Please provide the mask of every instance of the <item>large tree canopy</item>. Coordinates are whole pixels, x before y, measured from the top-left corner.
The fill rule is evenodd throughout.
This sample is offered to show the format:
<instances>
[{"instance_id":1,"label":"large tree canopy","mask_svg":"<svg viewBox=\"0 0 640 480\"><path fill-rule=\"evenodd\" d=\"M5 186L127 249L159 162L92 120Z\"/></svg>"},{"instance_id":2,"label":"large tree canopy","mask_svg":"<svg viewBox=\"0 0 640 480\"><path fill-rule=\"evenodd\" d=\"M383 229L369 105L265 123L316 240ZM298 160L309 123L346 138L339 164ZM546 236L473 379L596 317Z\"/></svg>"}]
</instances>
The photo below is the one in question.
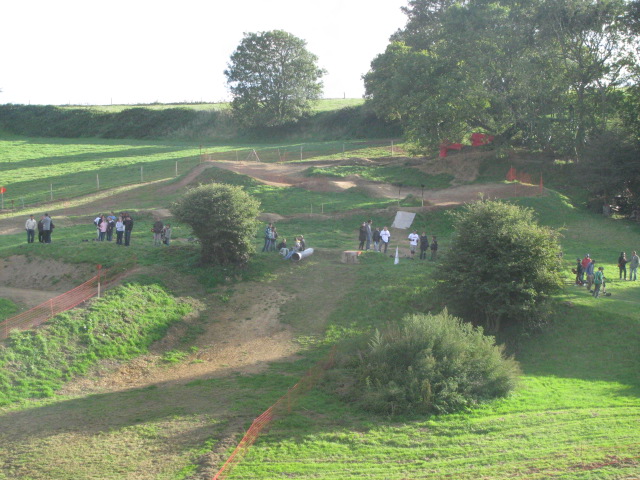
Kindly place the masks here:
<instances>
[{"instance_id":1,"label":"large tree canopy","mask_svg":"<svg viewBox=\"0 0 640 480\"><path fill-rule=\"evenodd\" d=\"M529 2L510 0L412 0L404 10L409 19L405 28L394 35L390 46L372 62L371 69L365 76L366 95L379 115L402 120L409 138L423 148L430 148L444 141L459 141L474 130L498 135L499 139L514 141L533 147L580 154L589 134L601 125L613 103L608 100L612 89L623 82L632 62L627 5L624 0L533 0Z\"/></svg>"},{"instance_id":2,"label":"large tree canopy","mask_svg":"<svg viewBox=\"0 0 640 480\"><path fill-rule=\"evenodd\" d=\"M241 123L250 127L269 126L276 126L296 120L310 110L312 102L318 99L322 91L321 79L325 71L316 66L317 57L306 49L306 42L285 31L274 30L272 31L246 34L232 56L225 72L230 90L233 96L232 107Z\"/></svg>"}]
</instances>

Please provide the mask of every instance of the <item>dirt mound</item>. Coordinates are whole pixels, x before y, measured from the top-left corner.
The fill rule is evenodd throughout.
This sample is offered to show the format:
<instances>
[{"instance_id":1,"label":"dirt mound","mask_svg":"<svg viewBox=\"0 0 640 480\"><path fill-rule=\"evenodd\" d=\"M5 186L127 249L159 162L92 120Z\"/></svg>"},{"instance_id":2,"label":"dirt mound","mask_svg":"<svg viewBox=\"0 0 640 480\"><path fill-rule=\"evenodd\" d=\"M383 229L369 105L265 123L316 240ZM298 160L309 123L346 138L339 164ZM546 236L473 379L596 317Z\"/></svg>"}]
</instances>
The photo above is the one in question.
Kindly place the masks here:
<instances>
[{"instance_id":1,"label":"dirt mound","mask_svg":"<svg viewBox=\"0 0 640 480\"><path fill-rule=\"evenodd\" d=\"M40 257L32 259L25 256L14 256L0 259L0 285L13 288L58 292L63 292L73 288L86 281L95 275L95 266L80 264L68 264L52 259L48 259Z\"/></svg>"}]
</instances>

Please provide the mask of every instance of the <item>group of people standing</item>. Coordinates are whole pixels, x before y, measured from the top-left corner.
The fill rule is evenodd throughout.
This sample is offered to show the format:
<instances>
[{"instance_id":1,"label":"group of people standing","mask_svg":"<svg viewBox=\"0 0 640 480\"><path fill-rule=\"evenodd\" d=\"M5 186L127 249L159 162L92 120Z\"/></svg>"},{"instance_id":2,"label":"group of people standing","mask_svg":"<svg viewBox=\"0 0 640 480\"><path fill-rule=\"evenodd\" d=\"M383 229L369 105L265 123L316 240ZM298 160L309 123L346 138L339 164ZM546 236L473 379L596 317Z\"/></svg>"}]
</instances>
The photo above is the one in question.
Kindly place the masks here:
<instances>
[{"instance_id":1,"label":"group of people standing","mask_svg":"<svg viewBox=\"0 0 640 480\"><path fill-rule=\"evenodd\" d=\"M422 260L426 260L428 249L431 253L430 260L435 261L437 256L438 244L436 236L432 236L431 243L425 231L422 235L418 235L417 230L414 230L408 237L410 245L411 258L413 259L419 244L420 254L419 258Z\"/></svg>"},{"instance_id":2,"label":"group of people standing","mask_svg":"<svg viewBox=\"0 0 640 480\"><path fill-rule=\"evenodd\" d=\"M381 231L379 227L373 228L371 218L367 221L362 223L359 229L359 250L370 250L373 246L373 250L382 253L386 253L391 237L391 233L385 225Z\"/></svg>"},{"instance_id":3,"label":"group of people standing","mask_svg":"<svg viewBox=\"0 0 640 480\"><path fill-rule=\"evenodd\" d=\"M583 259L577 258L576 268L572 271L576 274L575 284L580 286L585 285L588 290L595 298L599 297L600 292L606 293L606 278L604 275L604 268L601 266L596 269L595 262L590 256L590 254L586 254ZM631 259L627 259L626 252L621 252L618 258L619 280L627 280L627 263L629 266L629 281L633 281L637 280L637 270L640 265L640 257L638 257L637 252L633 250Z\"/></svg>"},{"instance_id":4,"label":"group of people standing","mask_svg":"<svg viewBox=\"0 0 640 480\"><path fill-rule=\"evenodd\" d=\"M129 246L134 223L132 218L128 212L122 212L117 217L113 211L109 215L99 214L94 220L97 232L96 241L112 241L114 230L116 234L116 244L119 245Z\"/></svg>"},{"instance_id":5,"label":"group of people standing","mask_svg":"<svg viewBox=\"0 0 640 480\"><path fill-rule=\"evenodd\" d=\"M35 220L34 215L30 215L25 224L25 228L27 233L27 243L34 243L35 239L35 232L38 231L38 239L39 243L51 243L51 235L55 226L51 218L47 212L37 221Z\"/></svg>"},{"instance_id":6,"label":"group of people standing","mask_svg":"<svg viewBox=\"0 0 640 480\"><path fill-rule=\"evenodd\" d=\"M294 245L289 248L286 237L279 242L278 241L279 236L276 227L270 222L265 229L264 234L264 244L262 252L277 251L281 253L286 259L290 258L295 252L303 252L306 248L306 242L303 235L296 236Z\"/></svg>"},{"instance_id":7,"label":"group of people standing","mask_svg":"<svg viewBox=\"0 0 640 480\"><path fill-rule=\"evenodd\" d=\"M618 259L619 274L619 278L622 279L627 280L627 263L629 266L629 281L637 281L637 271L640 264L640 258L635 250L632 253L631 259L627 259L626 253L622 251Z\"/></svg>"}]
</instances>

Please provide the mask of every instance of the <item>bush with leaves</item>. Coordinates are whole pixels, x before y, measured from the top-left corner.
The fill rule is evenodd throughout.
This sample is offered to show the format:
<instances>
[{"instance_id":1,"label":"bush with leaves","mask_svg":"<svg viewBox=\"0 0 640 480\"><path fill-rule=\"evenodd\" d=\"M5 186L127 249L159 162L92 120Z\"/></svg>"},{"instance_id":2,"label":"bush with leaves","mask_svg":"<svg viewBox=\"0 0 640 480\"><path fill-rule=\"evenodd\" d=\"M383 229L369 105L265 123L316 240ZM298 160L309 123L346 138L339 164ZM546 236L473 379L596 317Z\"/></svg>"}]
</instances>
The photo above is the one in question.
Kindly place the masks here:
<instances>
[{"instance_id":1,"label":"bush with leaves","mask_svg":"<svg viewBox=\"0 0 640 480\"><path fill-rule=\"evenodd\" d=\"M454 412L493 398L505 396L514 388L519 371L516 361L503 355L503 348L495 345L493 337L485 336L481 328L476 328L450 315L446 310L436 315L413 315L405 317L399 324L390 326L382 332L376 330L365 347L354 349L344 364L345 368L337 370L339 378L354 377L355 381L342 383L349 385L341 392L368 410L385 414L440 414Z\"/></svg>"},{"instance_id":2,"label":"bush with leaves","mask_svg":"<svg viewBox=\"0 0 640 480\"><path fill-rule=\"evenodd\" d=\"M533 210L500 201L479 201L453 213L454 233L450 247L437 274L439 281L437 288L449 310L469 321L482 325L490 332L496 332L509 323L530 327L542 325L546 316L546 301L551 294L560 290L562 285L560 256L561 248L558 242L558 232L537 223Z\"/></svg>"},{"instance_id":3,"label":"bush with leaves","mask_svg":"<svg viewBox=\"0 0 640 480\"><path fill-rule=\"evenodd\" d=\"M178 221L189 225L201 244L201 261L205 264L242 264L247 262L250 255L254 250L252 240L255 236L259 211L259 201L248 194L239 186L212 183L204 185L188 190L186 194L171 206L171 211Z\"/></svg>"}]
</instances>

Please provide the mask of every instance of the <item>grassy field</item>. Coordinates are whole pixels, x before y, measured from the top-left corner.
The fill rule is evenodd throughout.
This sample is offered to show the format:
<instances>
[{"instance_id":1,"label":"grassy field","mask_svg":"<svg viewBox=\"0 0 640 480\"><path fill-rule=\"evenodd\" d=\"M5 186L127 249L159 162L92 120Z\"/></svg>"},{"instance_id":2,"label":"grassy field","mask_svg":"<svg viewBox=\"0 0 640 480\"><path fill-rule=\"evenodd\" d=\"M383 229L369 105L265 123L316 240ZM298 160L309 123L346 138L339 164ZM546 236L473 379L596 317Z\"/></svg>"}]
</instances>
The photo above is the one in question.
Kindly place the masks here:
<instances>
[{"instance_id":1,"label":"grassy field","mask_svg":"<svg viewBox=\"0 0 640 480\"><path fill-rule=\"evenodd\" d=\"M343 403L320 385L301 398L290 414L274 423L230 474L228 478L375 479L507 479L627 479L640 477L640 344L639 283L617 281L617 254L640 249L640 228L636 225L583 212L564 196L552 192L546 196L513 200L536 210L541 223L563 229L563 253L567 271L567 289L556 298L552 324L541 333L507 343L524 371L515 394L459 414L436 417L376 417ZM262 201L264 211L288 215L311 204L326 204L327 218L297 216L276 223L280 234L287 237L303 233L317 253L294 266L272 255L257 254L247 269L233 273L236 282L252 281L258 299L260 286L280 288L292 298L281 306L280 321L292 329L300 349L297 361L275 362L263 373L209 378L189 377L180 382L92 394L68 393L41 400L28 400L0 408L0 479L178 479L211 478L254 418L270 406L339 340L392 322L409 313L440 310L429 297L435 263L402 259L397 266L389 256L366 253L358 266L340 264L340 251L356 247L357 227L365 214L377 225L392 223L393 211L376 210L390 205L356 191L326 194L265 186L243 176L210 168L199 180L215 179L241 184ZM231 273L196 266L197 246L178 242L169 249L150 249L150 217L140 214L130 250L81 240L94 234L92 225L56 228L53 245L26 245L22 234L0 236L0 257L23 254L33 259L49 256L69 262L101 262L107 265L132 261L155 270L131 279L144 284L159 283L179 296L188 293L211 303L211 316L201 321L215 322L215 306L238 288L220 280ZM582 288L572 286L571 266L587 252L605 269L610 297L594 299ZM419 213L415 224L438 235L442 252L446 252L452 227L444 210ZM56 142L46 141L52 150L25 152L21 161L61 160L68 163L68 179L80 174L68 159L73 153L52 154ZM170 199L153 196L158 185L126 190L127 209L138 196L142 205L164 207ZM113 148L117 152L124 143L61 143L65 148ZM157 144L156 162L172 162L182 152ZM178 277L197 277L200 288L179 287ZM395 172L375 171L375 178L393 183ZM195 327L180 345L187 350L198 335ZM175 237L188 236L187 228L177 225ZM153 144L134 144L131 150L153 148Z\"/></svg>"}]
</instances>

